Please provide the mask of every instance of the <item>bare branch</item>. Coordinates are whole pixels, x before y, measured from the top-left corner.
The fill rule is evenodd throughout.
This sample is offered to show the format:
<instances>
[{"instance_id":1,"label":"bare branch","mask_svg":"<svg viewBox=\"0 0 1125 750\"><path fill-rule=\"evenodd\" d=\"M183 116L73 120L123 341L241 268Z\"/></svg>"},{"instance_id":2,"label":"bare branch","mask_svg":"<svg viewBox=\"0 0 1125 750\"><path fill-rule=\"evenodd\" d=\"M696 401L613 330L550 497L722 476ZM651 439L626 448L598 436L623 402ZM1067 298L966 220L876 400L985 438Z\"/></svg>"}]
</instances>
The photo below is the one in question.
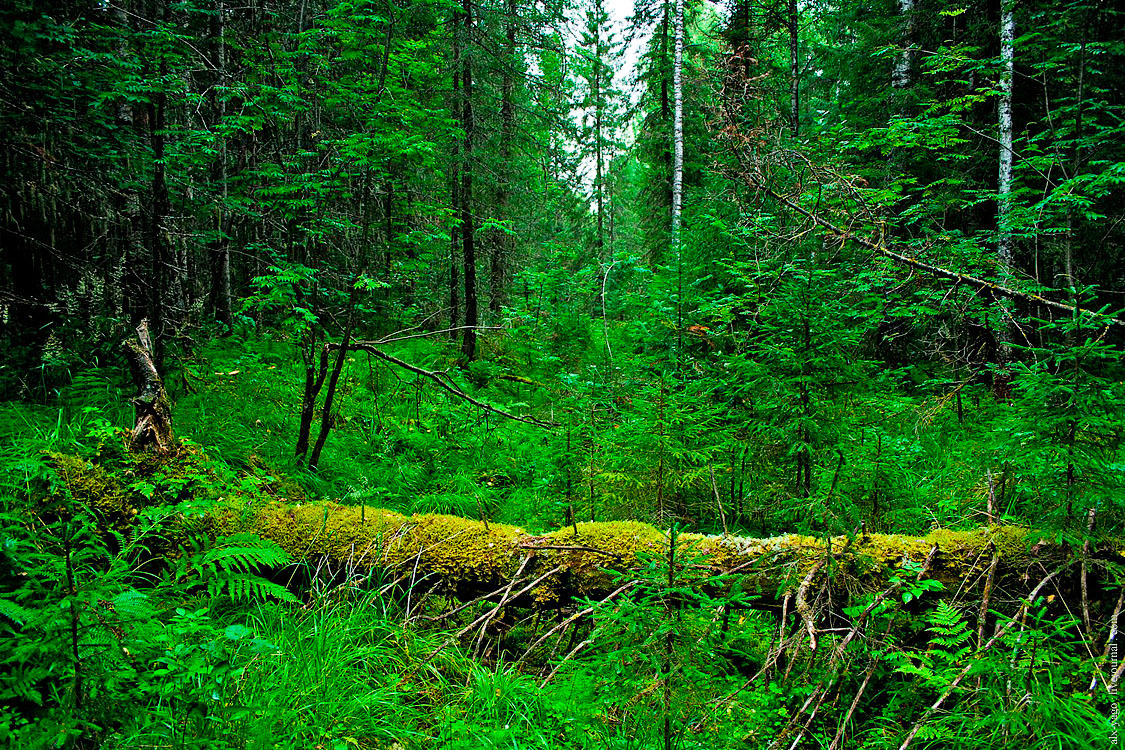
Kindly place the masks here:
<instances>
[{"instance_id":1,"label":"bare branch","mask_svg":"<svg viewBox=\"0 0 1125 750\"><path fill-rule=\"evenodd\" d=\"M425 369L388 354L380 349L372 342L353 342L348 347L354 350L363 351L423 377L430 379L444 390L465 401L485 410L515 421L547 429L558 426L557 423L544 421L531 417L522 417L503 410L481 401L470 396L443 378L443 374L438 372ZM323 346L325 351L338 349L341 345L337 343L328 343Z\"/></svg>"}]
</instances>

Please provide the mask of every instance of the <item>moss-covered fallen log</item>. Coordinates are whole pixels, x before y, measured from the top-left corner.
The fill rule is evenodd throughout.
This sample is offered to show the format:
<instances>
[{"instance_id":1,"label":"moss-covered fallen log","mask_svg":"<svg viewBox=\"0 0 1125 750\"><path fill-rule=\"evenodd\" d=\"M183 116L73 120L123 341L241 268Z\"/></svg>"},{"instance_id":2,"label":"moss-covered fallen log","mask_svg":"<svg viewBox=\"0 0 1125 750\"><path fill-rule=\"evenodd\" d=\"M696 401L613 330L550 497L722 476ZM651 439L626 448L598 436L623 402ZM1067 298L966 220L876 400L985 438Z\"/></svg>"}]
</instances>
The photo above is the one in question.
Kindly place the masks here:
<instances>
[{"instance_id":1,"label":"moss-covered fallen log","mask_svg":"<svg viewBox=\"0 0 1125 750\"><path fill-rule=\"evenodd\" d=\"M582 523L546 534L529 533L522 528L441 515L408 516L382 509L317 502L301 504L271 502L252 509L222 508L211 512L207 527L215 535L251 532L278 543L296 560L325 561L342 569L389 569L405 579L435 585L461 599L501 590L516 576L529 581L554 568L560 568L520 597L524 603L552 604L578 597L594 597L613 589L614 571L629 571L647 556L662 555L667 543L667 533L648 524L633 522ZM823 539L800 535L759 538L678 534L679 561L695 571L739 575L766 597L795 591L810 571L832 579L832 586L852 590L880 590L902 568L919 564L934 552L928 576L961 589L982 587L995 558L997 579L1016 588L1069 558L1069 551L1057 545L1033 544L1028 530L1010 526L995 526L968 531L935 530L924 536L874 534Z\"/></svg>"},{"instance_id":2,"label":"moss-covered fallen log","mask_svg":"<svg viewBox=\"0 0 1125 750\"><path fill-rule=\"evenodd\" d=\"M461 600L503 592L518 577L512 604L554 606L576 598L601 596L615 588L614 575L637 570L646 557L664 555L668 532L644 523L626 521L578 524L540 535L518 527L442 515L406 515L379 508L344 505L329 501L297 502L240 490L238 484L215 477L198 448L184 448L171 455L127 454L106 465L73 455L51 454L54 471L66 491L61 500L91 509L116 531L124 533L144 505L154 503L153 488L167 501L194 503L203 512L184 515L182 529L217 537L250 532L278 543L294 560L354 571L384 569L407 583L433 587ZM1026 529L1012 526L990 526L967 531L937 529L925 535L871 534L826 539L802 535L755 538L679 533L677 564L701 574L738 574L744 588L771 600L794 594L798 606L802 583L807 590L882 591L895 576L916 568L933 553L926 575L962 593L982 592L991 577L997 596L1015 598L1029 591L1046 572L1079 558L1083 550L1044 541ZM1117 557L1116 550L1093 548L1087 561L1091 591L1100 590L1105 557ZM1065 595L1072 583L1065 574L1058 585ZM257 486L269 487L259 476Z\"/></svg>"}]
</instances>

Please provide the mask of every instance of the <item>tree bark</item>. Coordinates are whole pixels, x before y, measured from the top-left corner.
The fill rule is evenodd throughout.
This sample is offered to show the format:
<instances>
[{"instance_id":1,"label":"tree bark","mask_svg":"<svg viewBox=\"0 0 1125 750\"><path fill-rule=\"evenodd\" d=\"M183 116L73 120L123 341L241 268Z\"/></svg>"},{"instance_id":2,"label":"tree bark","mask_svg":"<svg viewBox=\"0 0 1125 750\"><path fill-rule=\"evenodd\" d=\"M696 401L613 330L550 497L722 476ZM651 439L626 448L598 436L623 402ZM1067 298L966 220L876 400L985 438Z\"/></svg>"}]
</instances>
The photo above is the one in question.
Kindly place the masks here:
<instances>
[{"instance_id":1,"label":"tree bark","mask_svg":"<svg viewBox=\"0 0 1125 750\"><path fill-rule=\"evenodd\" d=\"M315 403L327 375L327 349L321 349L318 358L315 340L310 339L303 344L302 353L305 369L305 380L295 454L298 459L304 458L308 452L312 423L315 416Z\"/></svg>"},{"instance_id":2,"label":"tree bark","mask_svg":"<svg viewBox=\"0 0 1125 750\"><path fill-rule=\"evenodd\" d=\"M497 211L501 219L511 222L513 218L510 203L513 182L511 164L512 148L515 126L515 112L514 103L516 52L516 28L518 20L517 0L507 0L506 7L504 56L502 61L501 104L501 127L499 148L500 160L497 196ZM498 320L505 302L508 283L508 272L513 246L511 235L503 229L496 229L494 233L490 260L489 303L490 323Z\"/></svg>"},{"instance_id":3,"label":"tree bark","mask_svg":"<svg viewBox=\"0 0 1125 750\"><path fill-rule=\"evenodd\" d=\"M148 105L148 134L152 157L152 175L146 240L151 257L151 278L149 282L149 313L155 335L154 347L151 353L157 369L163 365L165 341L167 337L166 322L170 294L172 287L173 262L168 240L166 224L170 211L170 200L166 177L165 157L166 95L161 91L153 95ZM152 17L167 20L167 5L161 0L155 0ZM167 65L162 57L159 67L159 74L162 79L167 74Z\"/></svg>"},{"instance_id":4,"label":"tree bark","mask_svg":"<svg viewBox=\"0 0 1125 750\"><path fill-rule=\"evenodd\" d=\"M1011 223L1011 213L1013 170L1013 133L1012 104L1014 77L1014 47L1015 31L1014 8L1016 0L1001 0L1000 57L1001 61L1000 92L998 104L999 157L997 201L997 265L1002 284L1009 285L1013 270L1013 233ZM997 399L1007 399L1010 377L1005 366L1012 360L1013 327L1011 321L1011 305L1009 300L1000 297L996 303L999 310L998 333L998 360L1000 368L994 381L994 389Z\"/></svg>"},{"instance_id":5,"label":"tree bark","mask_svg":"<svg viewBox=\"0 0 1125 750\"><path fill-rule=\"evenodd\" d=\"M215 175L220 187L220 200L215 212L215 235L211 249L211 306L215 320L225 326L229 333L233 321L230 282L230 256L229 237L232 226L232 219L229 207L229 191L227 141L226 135L220 135ZM225 129L226 113L226 94L224 89L227 83L225 32L225 2L220 0L216 3L216 12L213 30L216 47L216 58L218 70L216 95L218 120L217 125L220 130Z\"/></svg>"},{"instance_id":6,"label":"tree bark","mask_svg":"<svg viewBox=\"0 0 1125 750\"><path fill-rule=\"evenodd\" d=\"M998 104L999 158L997 202L998 262L1002 277L1011 274L1013 254L1012 246L1011 205L1013 170L1013 136L1012 103L1014 72L1014 40L1015 32L1014 9L1015 0L1003 0L1001 8L1000 41L1000 57L1001 61L1000 90Z\"/></svg>"},{"instance_id":7,"label":"tree bark","mask_svg":"<svg viewBox=\"0 0 1125 750\"><path fill-rule=\"evenodd\" d=\"M788 7L789 50L790 56L790 115L792 132L795 137L799 134L800 120L800 84L799 47L799 11L797 0L789 0Z\"/></svg>"},{"instance_id":8,"label":"tree bark","mask_svg":"<svg viewBox=\"0 0 1125 750\"><path fill-rule=\"evenodd\" d=\"M684 146L683 137L683 91L682 80L684 33L684 0L675 0L674 16L673 103L673 145L672 208L671 239L677 274L677 300L676 304L677 318L677 341L676 345L677 359L682 348L683 311L683 265L681 236L682 214Z\"/></svg>"},{"instance_id":9,"label":"tree bark","mask_svg":"<svg viewBox=\"0 0 1125 750\"><path fill-rule=\"evenodd\" d=\"M672 242L675 253L679 254L680 234L682 215L683 160L684 156L683 129L683 97L682 78L684 35L684 15L683 0L675 0L674 15L673 103L673 164L672 187Z\"/></svg>"},{"instance_id":10,"label":"tree bark","mask_svg":"<svg viewBox=\"0 0 1125 750\"><path fill-rule=\"evenodd\" d=\"M467 361L473 361L476 351L476 327L479 323L476 281L476 262L472 190L473 176L473 157L474 120L472 94L472 0L464 0L462 10L464 29L464 41L462 49L462 126L464 133L464 158L461 170L461 229L463 260L465 325L462 346L462 354Z\"/></svg>"},{"instance_id":11,"label":"tree bark","mask_svg":"<svg viewBox=\"0 0 1125 750\"><path fill-rule=\"evenodd\" d=\"M450 309L449 334L451 341L456 341L461 323L459 265L460 261L461 177L461 163L460 142L454 138L451 147L451 174L450 189L451 209L450 242L449 302ZM453 118L459 122L462 118L461 71L461 57L460 33L455 15L452 27L452 91L451 106Z\"/></svg>"},{"instance_id":12,"label":"tree bark","mask_svg":"<svg viewBox=\"0 0 1125 750\"><path fill-rule=\"evenodd\" d=\"M604 243L604 179L603 126L604 111L603 102L603 56L605 52L602 41L603 0L595 0L594 7L595 44L593 66L593 100L595 111L595 185L596 211L596 256L599 261L603 260Z\"/></svg>"},{"instance_id":13,"label":"tree bark","mask_svg":"<svg viewBox=\"0 0 1125 750\"><path fill-rule=\"evenodd\" d=\"M159 455L166 456L176 452L178 445L172 430L171 417L171 402L165 389L155 361L155 346L148 327L148 323L146 319L136 327L136 337L125 340L123 344L134 382L138 389L138 394L132 401L135 411L135 424L129 439L130 448L135 451L153 450Z\"/></svg>"},{"instance_id":14,"label":"tree bark","mask_svg":"<svg viewBox=\"0 0 1125 750\"><path fill-rule=\"evenodd\" d=\"M895 89L906 89L911 83L914 54L914 40L915 20L914 16L915 0L899 0L899 8L903 23L902 48L896 58L892 78L892 84Z\"/></svg>"},{"instance_id":15,"label":"tree bark","mask_svg":"<svg viewBox=\"0 0 1125 750\"><path fill-rule=\"evenodd\" d=\"M308 468L315 471L318 467L320 456L332 426L332 409L338 383L350 345L356 317L356 304L358 277L353 282L349 302L348 316L341 342L331 374L328 380L328 387L322 407L320 429L308 461Z\"/></svg>"}]
</instances>

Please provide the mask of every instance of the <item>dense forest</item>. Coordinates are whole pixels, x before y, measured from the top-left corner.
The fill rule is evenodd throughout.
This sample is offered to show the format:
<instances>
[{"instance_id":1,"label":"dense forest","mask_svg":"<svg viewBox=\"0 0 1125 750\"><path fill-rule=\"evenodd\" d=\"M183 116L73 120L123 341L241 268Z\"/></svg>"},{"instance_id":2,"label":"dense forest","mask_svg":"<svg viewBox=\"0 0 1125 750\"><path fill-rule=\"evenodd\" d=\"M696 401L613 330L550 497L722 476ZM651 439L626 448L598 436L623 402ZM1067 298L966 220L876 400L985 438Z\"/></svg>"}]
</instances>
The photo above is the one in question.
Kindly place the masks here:
<instances>
[{"instance_id":1,"label":"dense forest","mask_svg":"<svg viewBox=\"0 0 1125 750\"><path fill-rule=\"evenodd\" d=\"M770 748L1118 748L1119 631L1125 585L1125 12L1107 0L637 0L635 6L602 0L6 0L0 11L0 742L14 748Z\"/></svg>"}]
</instances>

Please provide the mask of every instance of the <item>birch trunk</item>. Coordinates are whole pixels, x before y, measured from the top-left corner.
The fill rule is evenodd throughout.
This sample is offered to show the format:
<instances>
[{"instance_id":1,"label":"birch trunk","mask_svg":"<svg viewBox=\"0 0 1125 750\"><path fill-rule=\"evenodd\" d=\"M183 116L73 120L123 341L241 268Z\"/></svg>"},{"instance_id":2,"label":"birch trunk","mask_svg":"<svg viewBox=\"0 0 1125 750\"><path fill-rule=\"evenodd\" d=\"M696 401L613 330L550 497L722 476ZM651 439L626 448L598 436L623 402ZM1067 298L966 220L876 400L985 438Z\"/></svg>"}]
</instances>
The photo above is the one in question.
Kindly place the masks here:
<instances>
[{"instance_id":1,"label":"birch trunk","mask_svg":"<svg viewBox=\"0 0 1125 750\"><path fill-rule=\"evenodd\" d=\"M1000 94L998 105L999 146L999 158L997 204L997 260L1000 279L1005 286L1009 284L1012 270L1013 254L1013 243L1011 223L1011 207L1013 172L1013 135L1012 102L1014 76L1015 0L1002 0L1000 26L1000 57L1001 61ZM1012 328L1010 321L1010 303L1006 300L999 302L1001 317L998 327L999 344L998 357L1001 366L1011 360ZM1008 384L1002 381L996 389L999 396L1003 396Z\"/></svg>"},{"instance_id":2,"label":"birch trunk","mask_svg":"<svg viewBox=\"0 0 1125 750\"><path fill-rule=\"evenodd\" d=\"M675 0L673 79L673 145L672 210L671 242L677 268L677 351L681 348L682 329L683 269L681 239L683 175L684 144L683 139L683 91L682 80L684 33L684 15L683 0Z\"/></svg>"},{"instance_id":3,"label":"birch trunk","mask_svg":"<svg viewBox=\"0 0 1125 750\"><path fill-rule=\"evenodd\" d=\"M684 35L684 17L683 0L675 0L673 80L673 152L672 199L672 241L674 252L679 255L682 202L683 163L683 100L682 77Z\"/></svg>"},{"instance_id":4,"label":"birch trunk","mask_svg":"<svg viewBox=\"0 0 1125 750\"><path fill-rule=\"evenodd\" d=\"M1014 40L1015 32L1014 9L1015 0L1003 0L1001 12L1000 45L1001 70L998 109L999 141L1000 139L998 182L998 261L1002 276L1010 275L1012 262L1011 200L1013 169L1013 135L1012 102L1014 71Z\"/></svg>"},{"instance_id":5,"label":"birch trunk","mask_svg":"<svg viewBox=\"0 0 1125 750\"><path fill-rule=\"evenodd\" d=\"M907 87L911 84L914 53L914 34L915 22L914 18L915 0L899 0L899 8L903 21L903 47L896 58L892 78L893 88L902 89Z\"/></svg>"},{"instance_id":6,"label":"birch trunk","mask_svg":"<svg viewBox=\"0 0 1125 750\"><path fill-rule=\"evenodd\" d=\"M595 5L595 50L593 92L595 112L595 184L597 220L596 246L597 256L601 262L604 248L604 201L603 126L602 79L603 50L602 39L602 23L603 5L601 0L596 0Z\"/></svg>"}]
</instances>

